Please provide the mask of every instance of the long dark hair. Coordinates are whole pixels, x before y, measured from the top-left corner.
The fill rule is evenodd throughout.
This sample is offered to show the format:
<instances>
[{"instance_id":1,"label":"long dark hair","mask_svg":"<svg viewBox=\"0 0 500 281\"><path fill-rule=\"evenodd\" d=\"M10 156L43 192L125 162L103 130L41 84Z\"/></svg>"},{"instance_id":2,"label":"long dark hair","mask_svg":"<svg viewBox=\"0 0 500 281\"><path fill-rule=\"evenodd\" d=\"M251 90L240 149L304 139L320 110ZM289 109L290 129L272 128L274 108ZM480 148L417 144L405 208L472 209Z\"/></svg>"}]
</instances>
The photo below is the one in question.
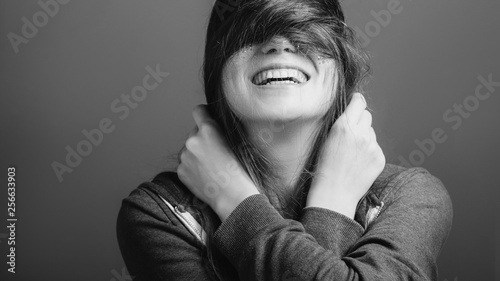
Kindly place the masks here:
<instances>
[{"instance_id":1,"label":"long dark hair","mask_svg":"<svg viewBox=\"0 0 500 281\"><path fill-rule=\"evenodd\" d=\"M322 145L326 141L330 128L342 113L355 91L361 91L362 83L369 71L367 56L361 48L352 29L346 26L343 12L338 0L227 0L215 2L211 15L207 30L203 69L204 89L209 111L220 127L229 146L238 160L263 194L267 195L270 201L283 216L289 218L297 218L305 204L310 184L312 180ZM266 42L276 36L284 36L295 45L299 45L302 52L313 54L326 58L333 58L336 63L336 75L337 82L336 95L326 113L322 118L321 126L313 140L313 145L291 197L286 198L275 184L276 180L271 159L267 158L259 148L250 142L242 122L231 110L222 88L222 74L224 65L233 54L247 46ZM204 228L208 236L208 242L205 250L210 262L220 280L237 280L237 272L212 244L211 239L220 222L212 211L198 206L197 208L202 218ZM283 207L284 201L288 203Z\"/></svg>"}]
</instances>

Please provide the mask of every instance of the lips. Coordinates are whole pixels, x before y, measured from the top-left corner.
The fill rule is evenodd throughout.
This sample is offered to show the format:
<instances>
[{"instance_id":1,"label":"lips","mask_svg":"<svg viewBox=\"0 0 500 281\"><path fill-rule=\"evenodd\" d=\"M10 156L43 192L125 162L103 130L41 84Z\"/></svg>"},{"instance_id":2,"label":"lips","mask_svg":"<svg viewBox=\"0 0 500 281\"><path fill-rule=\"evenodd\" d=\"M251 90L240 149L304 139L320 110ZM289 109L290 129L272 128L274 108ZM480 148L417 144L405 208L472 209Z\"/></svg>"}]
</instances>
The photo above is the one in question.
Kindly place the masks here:
<instances>
[{"instance_id":1,"label":"lips","mask_svg":"<svg viewBox=\"0 0 500 281\"><path fill-rule=\"evenodd\" d=\"M252 82L256 85L262 86L266 85L283 84L301 84L307 82L309 79L308 75L302 71L298 69L290 68L270 68L272 69L267 69L259 72L253 77Z\"/></svg>"}]
</instances>

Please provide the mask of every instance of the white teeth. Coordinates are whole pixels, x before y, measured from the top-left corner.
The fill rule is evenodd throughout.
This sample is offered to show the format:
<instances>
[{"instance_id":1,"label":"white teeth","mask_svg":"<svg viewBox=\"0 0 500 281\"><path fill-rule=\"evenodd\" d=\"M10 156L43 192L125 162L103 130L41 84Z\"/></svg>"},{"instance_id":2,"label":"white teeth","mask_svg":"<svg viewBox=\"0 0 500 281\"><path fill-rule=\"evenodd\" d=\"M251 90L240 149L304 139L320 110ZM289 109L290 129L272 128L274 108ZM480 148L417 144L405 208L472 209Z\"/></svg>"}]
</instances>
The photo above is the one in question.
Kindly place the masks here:
<instances>
[{"instance_id":1,"label":"white teeth","mask_svg":"<svg viewBox=\"0 0 500 281\"><path fill-rule=\"evenodd\" d=\"M307 81L307 77L303 72L296 69L282 69L276 70L269 70L258 73L254 78L253 81L256 85L264 85L264 83L269 84L289 84L293 83L297 84L303 83ZM270 81L266 83L266 79L267 80L273 78L290 78L294 81L288 80L274 81Z\"/></svg>"},{"instance_id":2,"label":"white teeth","mask_svg":"<svg viewBox=\"0 0 500 281\"><path fill-rule=\"evenodd\" d=\"M269 72L265 72L261 73L261 76L266 79L268 79L273 78L273 74L272 71L267 71Z\"/></svg>"},{"instance_id":3,"label":"white teeth","mask_svg":"<svg viewBox=\"0 0 500 281\"><path fill-rule=\"evenodd\" d=\"M272 81L265 84L266 85L284 84L296 84L298 83L288 80L284 81Z\"/></svg>"}]
</instances>

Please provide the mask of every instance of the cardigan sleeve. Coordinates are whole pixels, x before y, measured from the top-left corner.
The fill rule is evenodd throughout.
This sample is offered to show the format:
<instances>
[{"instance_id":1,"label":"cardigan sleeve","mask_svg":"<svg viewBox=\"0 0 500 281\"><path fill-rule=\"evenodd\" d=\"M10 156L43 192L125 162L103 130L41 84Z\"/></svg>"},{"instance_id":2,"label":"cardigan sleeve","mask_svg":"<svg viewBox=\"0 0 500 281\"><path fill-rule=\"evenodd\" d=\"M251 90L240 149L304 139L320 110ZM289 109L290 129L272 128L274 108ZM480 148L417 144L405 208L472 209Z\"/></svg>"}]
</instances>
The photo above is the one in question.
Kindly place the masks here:
<instances>
[{"instance_id":1,"label":"cardigan sleeve","mask_svg":"<svg viewBox=\"0 0 500 281\"><path fill-rule=\"evenodd\" d=\"M245 199L218 228L215 234L215 243L237 269L242 280L437 280L437 258L451 228L452 220L452 207L451 200L445 188L439 180L423 170L419 170L393 184L391 193L384 199L386 203L378 218L361 233L361 229L351 221L332 211L316 210L310 211L332 215L329 219L338 226L325 228L328 233L323 235L338 236L337 243L351 243L348 239L355 239L346 255L322 247L314 237L306 231L303 225L299 222L282 218L263 195L254 195ZM344 237L352 234L354 238Z\"/></svg>"},{"instance_id":2,"label":"cardigan sleeve","mask_svg":"<svg viewBox=\"0 0 500 281\"><path fill-rule=\"evenodd\" d=\"M152 281L167 280L171 281L190 280L214 280L212 273L204 260L199 242L182 224L168 208L159 208L160 204L147 193L140 189L136 189L126 198L122 202L117 221L117 236L123 259L134 281Z\"/></svg>"},{"instance_id":3,"label":"cardigan sleeve","mask_svg":"<svg viewBox=\"0 0 500 281\"><path fill-rule=\"evenodd\" d=\"M303 225L306 232L312 235L320 245L324 248L332 251L335 256L343 256L354 243L360 238L364 231L364 228L356 221L342 214L327 209L314 207L308 207L303 209L302 214L298 221Z\"/></svg>"}]
</instances>

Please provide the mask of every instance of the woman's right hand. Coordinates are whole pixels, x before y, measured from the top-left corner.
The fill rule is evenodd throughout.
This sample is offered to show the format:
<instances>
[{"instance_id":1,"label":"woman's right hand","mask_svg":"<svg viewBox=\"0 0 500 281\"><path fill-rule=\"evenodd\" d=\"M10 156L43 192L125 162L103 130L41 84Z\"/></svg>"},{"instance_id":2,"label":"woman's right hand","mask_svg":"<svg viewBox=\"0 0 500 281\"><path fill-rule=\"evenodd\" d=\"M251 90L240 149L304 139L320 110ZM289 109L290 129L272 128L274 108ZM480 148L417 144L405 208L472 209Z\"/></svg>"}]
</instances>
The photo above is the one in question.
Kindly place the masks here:
<instances>
[{"instance_id":1,"label":"woman's right hand","mask_svg":"<svg viewBox=\"0 0 500 281\"><path fill-rule=\"evenodd\" d=\"M385 157L382 150L376 140L376 136L372 126L372 116L366 109L366 101L361 93L355 93L346 109L331 128L327 141L323 145L316 172L317 176L313 179L307 200L306 207L320 207L328 209L344 214L352 219L355 213L357 204L383 170L385 163Z\"/></svg>"},{"instance_id":2,"label":"woman's right hand","mask_svg":"<svg viewBox=\"0 0 500 281\"><path fill-rule=\"evenodd\" d=\"M207 105L198 105L193 110L193 116L197 126L191 131L183 149L180 155L180 163L177 169L178 176L181 181L196 197L210 206L223 222L229 215L243 200L252 195L260 193L251 178L238 161L224 139L219 127L216 122L209 114Z\"/></svg>"}]
</instances>

